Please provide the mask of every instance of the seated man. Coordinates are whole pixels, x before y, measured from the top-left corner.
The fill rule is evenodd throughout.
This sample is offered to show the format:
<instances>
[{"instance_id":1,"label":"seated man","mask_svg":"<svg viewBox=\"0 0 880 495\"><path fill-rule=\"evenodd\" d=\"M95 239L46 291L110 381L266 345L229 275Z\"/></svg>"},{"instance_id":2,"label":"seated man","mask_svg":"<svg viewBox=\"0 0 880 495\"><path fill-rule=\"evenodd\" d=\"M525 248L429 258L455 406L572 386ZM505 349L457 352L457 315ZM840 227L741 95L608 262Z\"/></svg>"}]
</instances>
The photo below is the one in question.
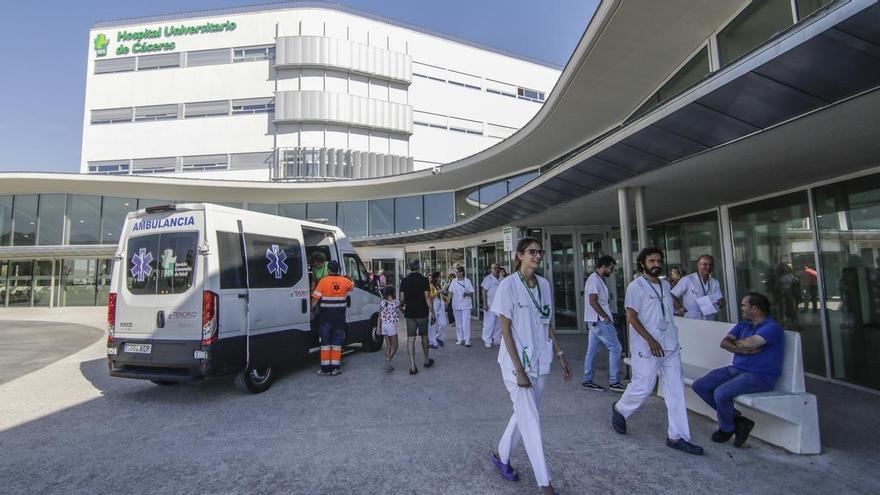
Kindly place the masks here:
<instances>
[{"instance_id":1,"label":"seated man","mask_svg":"<svg viewBox=\"0 0 880 495\"><path fill-rule=\"evenodd\" d=\"M754 292L746 295L741 302L741 309L744 320L734 326L721 342L721 347L734 354L732 365L714 370L693 383L693 391L716 411L720 428L711 435L713 442L723 443L735 435L734 445L739 448L746 440L755 423L741 415L734 407L734 398L744 394L771 391L781 373L784 354L784 330L773 318L769 317L770 302L766 296Z\"/></svg>"}]
</instances>

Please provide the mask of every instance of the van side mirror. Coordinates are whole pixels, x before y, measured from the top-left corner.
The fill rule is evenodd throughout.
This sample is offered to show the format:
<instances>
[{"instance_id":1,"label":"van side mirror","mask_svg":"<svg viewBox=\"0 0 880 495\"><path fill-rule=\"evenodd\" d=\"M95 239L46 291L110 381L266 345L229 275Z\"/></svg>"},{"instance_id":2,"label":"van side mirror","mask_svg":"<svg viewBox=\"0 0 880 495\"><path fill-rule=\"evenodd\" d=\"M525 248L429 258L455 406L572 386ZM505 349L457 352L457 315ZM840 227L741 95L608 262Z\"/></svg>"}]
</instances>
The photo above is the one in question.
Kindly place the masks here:
<instances>
[{"instance_id":1,"label":"van side mirror","mask_svg":"<svg viewBox=\"0 0 880 495\"><path fill-rule=\"evenodd\" d=\"M207 255L211 253L210 247L208 243L206 242L202 244L198 247L200 255Z\"/></svg>"}]
</instances>

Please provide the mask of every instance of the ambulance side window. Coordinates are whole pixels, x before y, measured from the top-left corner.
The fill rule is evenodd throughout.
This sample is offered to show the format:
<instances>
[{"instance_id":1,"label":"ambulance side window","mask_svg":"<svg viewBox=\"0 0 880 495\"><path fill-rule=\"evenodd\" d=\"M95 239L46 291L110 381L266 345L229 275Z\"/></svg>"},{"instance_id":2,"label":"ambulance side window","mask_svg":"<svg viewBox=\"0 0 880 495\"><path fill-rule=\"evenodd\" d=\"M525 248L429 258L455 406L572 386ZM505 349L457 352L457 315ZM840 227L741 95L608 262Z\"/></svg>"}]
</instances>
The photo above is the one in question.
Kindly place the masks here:
<instances>
[{"instance_id":1,"label":"ambulance side window","mask_svg":"<svg viewBox=\"0 0 880 495\"><path fill-rule=\"evenodd\" d=\"M291 288L303 277L303 265L301 244L298 240L245 233L245 239L247 255L247 269L251 289L268 288Z\"/></svg>"},{"instance_id":2,"label":"ambulance side window","mask_svg":"<svg viewBox=\"0 0 880 495\"><path fill-rule=\"evenodd\" d=\"M355 282L355 286L365 290L369 290L369 276L367 270L358 256L354 254L345 253L343 256L347 275Z\"/></svg>"},{"instance_id":3,"label":"ambulance side window","mask_svg":"<svg viewBox=\"0 0 880 495\"><path fill-rule=\"evenodd\" d=\"M246 287L246 278L241 245L241 237L239 233L217 231L218 256L220 265L220 289L238 289Z\"/></svg>"}]
</instances>

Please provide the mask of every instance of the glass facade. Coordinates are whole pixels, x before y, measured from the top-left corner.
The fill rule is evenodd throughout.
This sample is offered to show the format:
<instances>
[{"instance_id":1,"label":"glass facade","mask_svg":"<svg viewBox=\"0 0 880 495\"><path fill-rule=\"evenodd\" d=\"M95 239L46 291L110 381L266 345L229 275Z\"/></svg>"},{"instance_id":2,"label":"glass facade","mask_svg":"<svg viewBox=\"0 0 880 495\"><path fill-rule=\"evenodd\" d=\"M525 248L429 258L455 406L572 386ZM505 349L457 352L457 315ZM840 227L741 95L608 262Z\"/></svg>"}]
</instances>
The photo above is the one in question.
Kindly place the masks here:
<instances>
[{"instance_id":1,"label":"glass facade","mask_svg":"<svg viewBox=\"0 0 880 495\"><path fill-rule=\"evenodd\" d=\"M349 238L366 237L368 232L367 227L368 222L367 205L367 201L355 201L353 202L344 202L338 203L338 225L345 233Z\"/></svg>"},{"instance_id":2,"label":"glass facade","mask_svg":"<svg viewBox=\"0 0 880 495\"><path fill-rule=\"evenodd\" d=\"M13 227L12 244L16 246L32 246L36 244L38 195L34 194L28 195L16 195L13 202Z\"/></svg>"},{"instance_id":3,"label":"glass facade","mask_svg":"<svg viewBox=\"0 0 880 495\"><path fill-rule=\"evenodd\" d=\"M68 244L79 245L100 244L101 196L68 195L67 202L67 224Z\"/></svg>"},{"instance_id":4,"label":"glass facade","mask_svg":"<svg viewBox=\"0 0 880 495\"><path fill-rule=\"evenodd\" d=\"M424 228L423 201L423 196L412 196L408 197L397 198L394 200L395 216L395 232L405 232L421 230Z\"/></svg>"},{"instance_id":5,"label":"glass facade","mask_svg":"<svg viewBox=\"0 0 880 495\"><path fill-rule=\"evenodd\" d=\"M394 199L369 200L369 232L371 236L376 235L394 234Z\"/></svg>"},{"instance_id":6,"label":"glass facade","mask_svg":"<svg viewBox=\"0 0 880 495\"><path fill-rule=\"evenodd\" d=\"M765 43L776 34L786 29L794 24L792 9L792 4L790 0L763 0L754 2L725 27L717 36L719 56L722 65L726 65Z\"/></svg>"},{"instance_id":7,"label":"glass facade","mask_svg":"<svg viewBox=\"0 0 880 495\"><path fill-rule=\"evenodd\" d=\"M37 243L40 245L58 245L62 244L65 212L66 196L63 194L42 194L39 196L38 219L38 226Z\"/></svg>"}]
</instances>

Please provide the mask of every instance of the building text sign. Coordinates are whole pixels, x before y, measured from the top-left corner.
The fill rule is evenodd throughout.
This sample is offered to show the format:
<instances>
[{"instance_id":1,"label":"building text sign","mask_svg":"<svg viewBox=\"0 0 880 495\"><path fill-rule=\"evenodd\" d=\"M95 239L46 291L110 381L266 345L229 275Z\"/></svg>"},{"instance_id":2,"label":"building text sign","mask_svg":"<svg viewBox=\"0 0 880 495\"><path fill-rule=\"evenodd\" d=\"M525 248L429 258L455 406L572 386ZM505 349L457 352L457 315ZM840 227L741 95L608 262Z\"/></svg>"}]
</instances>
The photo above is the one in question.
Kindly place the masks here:
<instances>
[{"instance_id":1,"label":"building text sign","mask_svg":"<svg viewBox=\"0 0 880 495\"><path fill-rule=\"evenodd\" d=\"M121 55L171 51L175 50L176 45L172 38L184 36L209 34L234 31L238 25L234 22L228 21L221 23L214 23L210 22L196 25L171 25L163 27L145 29L134 31L121 30L117 32L116 39L118 45L115 50L115 55ZM105 33L99 33L93 42L95 52L97 57L107 56L109 45L111 41Z\"/></svg>"}]
</instances>

